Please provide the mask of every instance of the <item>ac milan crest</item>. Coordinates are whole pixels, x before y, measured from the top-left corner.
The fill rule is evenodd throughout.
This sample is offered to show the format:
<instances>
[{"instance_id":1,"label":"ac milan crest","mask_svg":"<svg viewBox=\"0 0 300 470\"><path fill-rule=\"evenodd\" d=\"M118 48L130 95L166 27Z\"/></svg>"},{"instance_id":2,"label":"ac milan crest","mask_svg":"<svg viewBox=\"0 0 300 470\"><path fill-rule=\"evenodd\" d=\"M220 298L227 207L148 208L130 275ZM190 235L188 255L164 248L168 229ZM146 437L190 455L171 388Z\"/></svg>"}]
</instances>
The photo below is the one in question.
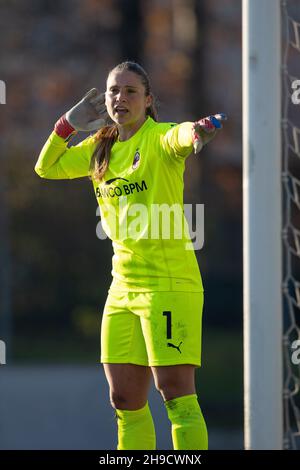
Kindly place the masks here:
<instances>
[{"instance_id":1,"label":"ac milan crest","mask_svg":"<svg viewBox=\"0 0 300 470\"><path fill-rule=\"evenodd\" d=\"M132 168L135 169L137 168L140 162L140 154L138 150L138 148L135 153L133 161Z\"/></svg>"}]
</instances>

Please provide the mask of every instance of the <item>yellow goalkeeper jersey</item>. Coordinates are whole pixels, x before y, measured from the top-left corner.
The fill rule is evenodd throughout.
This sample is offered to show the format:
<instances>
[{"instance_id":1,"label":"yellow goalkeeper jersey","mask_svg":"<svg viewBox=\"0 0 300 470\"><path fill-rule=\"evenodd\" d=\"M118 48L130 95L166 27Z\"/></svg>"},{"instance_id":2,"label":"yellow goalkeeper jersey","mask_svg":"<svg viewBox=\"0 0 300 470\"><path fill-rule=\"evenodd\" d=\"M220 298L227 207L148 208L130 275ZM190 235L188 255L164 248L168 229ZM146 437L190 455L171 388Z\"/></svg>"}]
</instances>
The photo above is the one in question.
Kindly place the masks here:
<instances>
[{"instance_id":1,"label":"yellow goalkeeper jersey","mask_svg":"<svg viewBox=\"0 0 300 470\"><path fill-rule=\"evenodd\" d=\"M191 130L192 122L178 124L170 123L157 123L149 116L138 131L126 141L116 141L112 148L108 169L100 182L92 181L95 193L99 206L103 230L112 241L114 254L112 260L112 290L143 292L148 291L182 291L199 292L203 291L202 279L189 233L188 223L184 214L183 197L185 160L192 150ZM52 132L41 152L34 169L40 177L51 179L62 179L84 177L90 175L90 161L96 145L93 135L76 145L69 147L63 138Z\"/></svg>"}]
</instances>

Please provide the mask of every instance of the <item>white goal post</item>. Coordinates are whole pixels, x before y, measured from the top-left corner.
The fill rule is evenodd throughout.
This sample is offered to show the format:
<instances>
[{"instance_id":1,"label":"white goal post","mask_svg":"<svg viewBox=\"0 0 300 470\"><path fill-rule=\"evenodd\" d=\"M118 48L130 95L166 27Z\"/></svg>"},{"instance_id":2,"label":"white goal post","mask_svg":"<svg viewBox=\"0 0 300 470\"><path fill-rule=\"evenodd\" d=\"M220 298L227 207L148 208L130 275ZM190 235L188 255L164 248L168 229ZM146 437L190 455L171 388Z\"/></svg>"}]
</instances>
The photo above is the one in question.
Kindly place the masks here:
<instances>
[{"instance_id":1,"label":"white goal post","mask_svg":"<svg viewBox=\"0 0 300 470\"><path fill-rule=\"evenodd\" d=\"M280 0L243 0L242 8L243 118L243 231L244 287L244 385L245 449L283 449L283 420L282 397L283 378L282 349L282 259L281 220L282 216L281 177L281 23Z\"/></svg>"}]
</instances>

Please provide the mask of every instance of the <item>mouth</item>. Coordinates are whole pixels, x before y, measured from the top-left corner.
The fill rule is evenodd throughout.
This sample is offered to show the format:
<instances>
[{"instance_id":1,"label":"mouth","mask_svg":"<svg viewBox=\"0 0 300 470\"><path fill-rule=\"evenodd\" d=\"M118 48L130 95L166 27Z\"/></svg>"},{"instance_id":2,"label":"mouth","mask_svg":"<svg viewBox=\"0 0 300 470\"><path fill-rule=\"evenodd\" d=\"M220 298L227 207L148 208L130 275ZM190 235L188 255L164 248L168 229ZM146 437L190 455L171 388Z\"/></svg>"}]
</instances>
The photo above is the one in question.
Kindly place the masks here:
<instances>
[{"instance_id":1,"label":"mouth","mask_svg":"<svg viewBox=\"0 0 300 470\"><path fill-rule=\"evenodd\" d=\"M121 116L122 115L126 115L124 114L128 113L128 109L124 107L120 106L116 106L114 109L115 114L117 114Z\"/></svg>"}]
</instances>

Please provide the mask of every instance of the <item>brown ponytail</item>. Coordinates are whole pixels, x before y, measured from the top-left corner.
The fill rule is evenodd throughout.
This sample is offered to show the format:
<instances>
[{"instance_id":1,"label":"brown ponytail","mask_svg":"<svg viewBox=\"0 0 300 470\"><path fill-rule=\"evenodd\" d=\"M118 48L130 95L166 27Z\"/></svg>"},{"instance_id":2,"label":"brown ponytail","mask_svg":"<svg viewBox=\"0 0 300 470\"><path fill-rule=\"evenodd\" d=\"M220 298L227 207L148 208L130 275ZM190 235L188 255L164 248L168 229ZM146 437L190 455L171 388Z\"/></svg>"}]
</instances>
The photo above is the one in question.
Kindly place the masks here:
<instances>
[{"instance_id":1,"label":"brown ponytail","mask_svg":"<svg viewBox=\"0 0 300 470\"><path fill-rule=\"evenodd\" d=\"M91 159L90 166L91 175L90 179L94 179L98 182L102 179L107 169L109 162L111 151L113 145L117 139L118 135L118 130L116 125L109 125L111 126L106 126L100 129L94 136L95 141L99 141L94 151Z\"/></svg>"},{"instance_id":2,"label":"brown ponytail","mask_svg":"<svg viewBox=\"0 0 300 470\"><path fill-rule=\"evenodd\" d=\"M91 175L90 179L93 179L99 182L103 177L108 167L112 147L118 138L118 130L117 125L113 124L101 128L94 136L95 141L98 142L91 159L90 168ZM158 116L155 104L155 99L151 91L150 82L148 75L140 65L134 62L127 61L118 65L109 72L127 70L135 73L140 77L145 89L145 95L147 96L152 95L152 105L146 109L146 116L149 116L156 121L158 120Z\"/></svg>"}]
</instances>

